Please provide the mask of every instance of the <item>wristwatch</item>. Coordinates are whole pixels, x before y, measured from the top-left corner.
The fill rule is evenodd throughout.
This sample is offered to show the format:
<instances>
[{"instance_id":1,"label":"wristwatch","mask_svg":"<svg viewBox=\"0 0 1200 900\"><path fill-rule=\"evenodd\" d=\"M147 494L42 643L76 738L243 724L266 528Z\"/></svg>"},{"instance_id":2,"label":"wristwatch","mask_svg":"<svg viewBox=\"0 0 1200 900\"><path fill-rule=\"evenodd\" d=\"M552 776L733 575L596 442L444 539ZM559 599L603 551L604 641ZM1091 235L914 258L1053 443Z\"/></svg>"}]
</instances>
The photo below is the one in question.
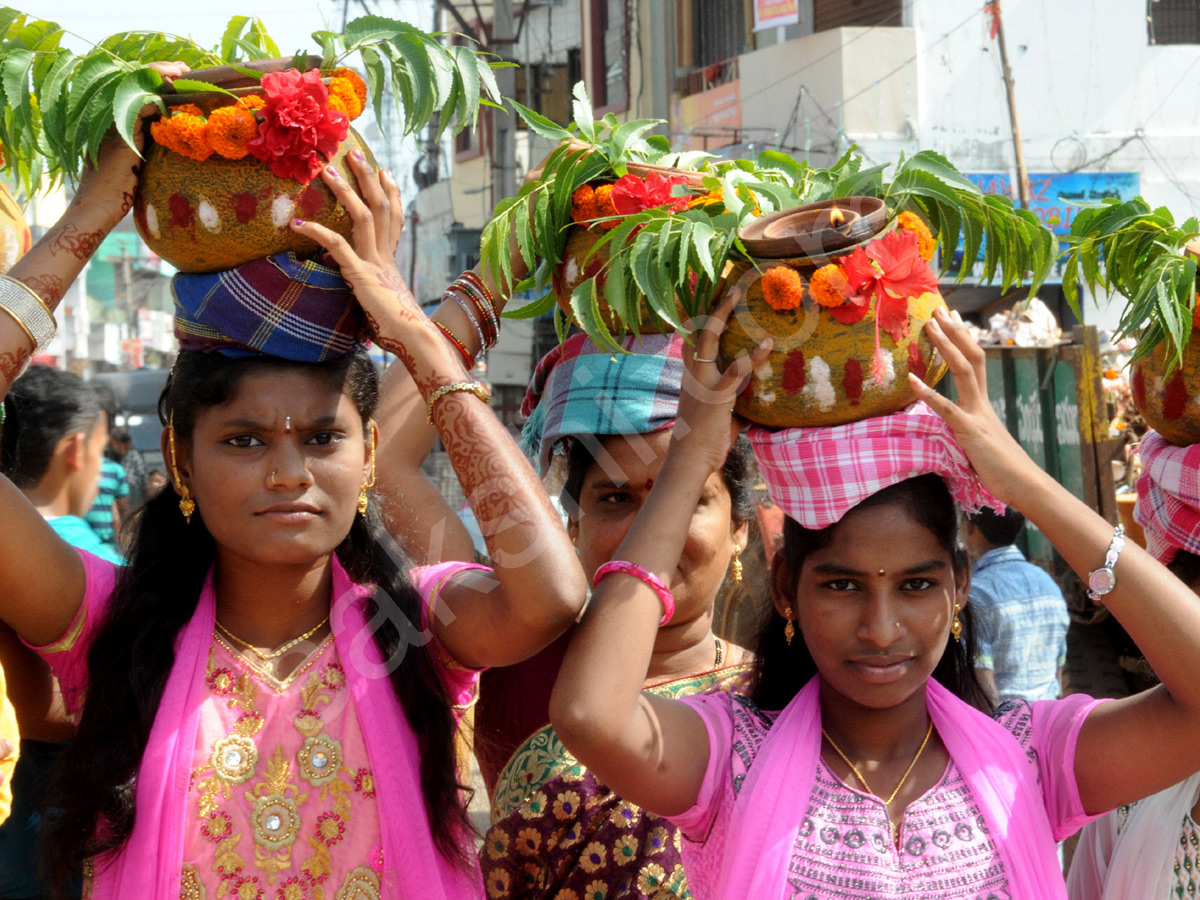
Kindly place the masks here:
<instances>
[{"instance_id":1,"label":"wristwatch","mask_svg":"<svg viewBox=\"0 0 1200 900\"><path fill-rule=\"evenodd\" d=\"M1103 566L1089 573L1088 580L1088 597L1095 602L1100 602L1102 597L1112 591L1116 584L1114 568L1124 544L1124 531L1122 525L1117 525L1111 543L1106 554Z\"/></svg>"}]
</instances>

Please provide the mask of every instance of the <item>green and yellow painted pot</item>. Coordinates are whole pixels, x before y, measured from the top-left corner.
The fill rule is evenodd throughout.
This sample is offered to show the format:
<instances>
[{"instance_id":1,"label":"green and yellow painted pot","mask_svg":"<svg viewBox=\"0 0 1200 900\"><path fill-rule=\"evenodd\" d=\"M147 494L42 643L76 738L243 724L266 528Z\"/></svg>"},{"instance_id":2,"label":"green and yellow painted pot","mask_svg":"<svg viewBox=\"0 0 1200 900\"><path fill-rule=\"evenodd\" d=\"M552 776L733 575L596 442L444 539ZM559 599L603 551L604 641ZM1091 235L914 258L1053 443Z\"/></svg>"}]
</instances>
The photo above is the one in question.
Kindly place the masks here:
<instances>
[{"instance_id":1,"label":"green and yellow painted pot","mask_svg":"<svg viewBox=\"0 0 1200 900\"><path fill-rule=\"evenodd\" d=\"M807 427L839 425L900 410L916 400L906 377L910 372L934 386L948 369L925 336L924 325L945 301L935 289L907 299L907 333L897 340L884 328L877 329L875 303L856 323L843 324L816 302L808 289L813 273L876 236L873 226L869 238L859 236L840 247L827 246L820 256L760 259L739 263L726 279L726 285L740 283L746 294L732 314L720 345L721 360L725 365L739 353L754 348L768 335L773 338L774 351L754 372L735 404L736 413L753 422L770 427ZM793 309L774 309L763 296L762 275L766 270L782 265L799 273L805 288L801 304ZM876 362L876 346L883 352Z\"/></svg>"},{"instance_id":2,"label":"green and yellow painted pot","mask_svg":"<svg viewBox=\"0 0 1200 900\"><path fill-rule=\"evenodd\" d=\"M24 218L23 212L6 186L0 183L0 274L7 272L25 252L29 250L32 243L30 230Z\"/></svg>"},{"instance_id":3,"label":"green and yellow painted pot","mask_svg":"<svg viewBox=\"0 0 1200 900\"><path fill-rule=\"evenodd\" d=\"M319 177L308 185L275 175L267 164L250 155L236 161L214 154L201 163L163 147L148 138L142 175L134 207L134 220L139 232L149 249L183 273L217 272L287 250L305 256L321 251L316 243L295 233L289 226L294 217L316 222L349 239L352 222ZM261 92L254 79L229 66L189 73L189 78L209 81L231 90L236 95ZM353 187L358 186L345 158L348 153L359 148L375 166L372 153L352 127L330 162ZM229 105L230 95L210 92L167 98L170 104L196 103L206 115L217 105ZM264 72L287 67L292 61L287 59L258 61L247 66ZM319 58L310 57L309 66L319 64Z\"/></svg>"},{"instance_id":4,"label":"green and yellow painted pot","mask_svg":"<svg viewBox=\"0 0 1200 900\"><path fill-rule=\"evenodd\" d=\"M1167 374L1167 346L1165 342L1132 365L1130 384L1134 403L1148 425L1173 445L1184 446L1200 443L1200 331L1194 327L1184 354L1182 365Z\"/></svg>"}]
</instances>

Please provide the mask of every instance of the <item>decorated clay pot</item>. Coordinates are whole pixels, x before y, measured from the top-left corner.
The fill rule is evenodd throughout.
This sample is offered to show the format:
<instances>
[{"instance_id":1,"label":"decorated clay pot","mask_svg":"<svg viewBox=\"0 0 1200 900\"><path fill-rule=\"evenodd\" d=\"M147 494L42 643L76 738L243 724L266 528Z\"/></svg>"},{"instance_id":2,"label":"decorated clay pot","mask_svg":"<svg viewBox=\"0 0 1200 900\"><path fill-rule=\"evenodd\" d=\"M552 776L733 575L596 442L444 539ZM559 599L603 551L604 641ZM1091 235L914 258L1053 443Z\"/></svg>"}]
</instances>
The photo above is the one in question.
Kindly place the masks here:
<instances>
[{"instance_id":1,"label":"decorated clay pot","mask_svg":"<svg viewBox=\"0 0 1200 900\"><path fill-rule=\"evenodd\" d=\"M1131 390L1134 403L1148 425L1177 447L1200 443L1200 336L1200 330L1193 328L1181 365L1168 374L1166 370L1168 343L1164 342L1131 366Z\"/></svg>"},{"instance_id":2,"label":"decorated clay pot","mask_svg":"<svg viewBox=\"0 0 1200 900\"><path fill-rule=\"evenodd\" d=\"M552 287L558 304L568 316L572 315L571 296L577 286L599 275L598 290L598 304L601 316L610 330L617 332L625 330L626 326L619 322L603 299L603 271L609 259L607 247L592 253L594 246L606 232L599 226L572 225L567 231L567 238L562 261L552 273ZM698 173L636 163L628 166L629 173L642 177L655 172L664 177L683 176L691 187L700 189L703 177ZM638 328L641 333L660 333L668 325L645 306ZM688 318L679 306L681 318Z\"/></svg>"},{"instance_id":3,"label":"decorated clay pot","mask_svg":"<svg viewBox=\"0 0 1200 900\"><path fill-rule=\"evenodd\" d=\"M298 235L289 226L294 217L316 222L348 238L352 222L319 177L308 184L274 174L267 164L250 155L236 161L213 154L201 163L147 140L142 176L134 208L135 223L143 240L153 252L182 272L197 273L224 270L280 252L291 251L303 256L317 253L322 249L313 241ZM188 77L220 84L240 95L257 92L253 80L229 66L192 73ZM352 186L358 185L344 157L358 148L375 164L369 149L352 127L331 163ZM207 114L218 105L229 105L229 96L217 93L199 93L167 98L168 105L195 103ZM290 60L259 61L254 67L262 71L285 68Z\"/></svg>"},{"instance_id":4,"label":"decorated clay pot","mask_svg":"<svg viewBox=\"0 0 1200 900\"><path fill-rule=\"evenodd\" d=\"M808 288L816 269L846 257L854 247L874 240L887 214L879 215L880 202L870 198L845 198L837 206L855 210L866 223L851 233L847 228L836 236L800 236L812 255L786 258L759 257L737 264L726 280L726 287L740 283L746 295L733 312L719 346L723 365L741 351L753 349L769 334L775 345L768 359L757 368L734 406L737 413L753 422L770 427L804 427L837 425L898 411L916 400L906 377L911 372L933 386L948 370L925 336L924 325L944 300L935 289L907 299L907 330L897 341L886 328L877 328L875 303L858 321L844 325L814 299ZM785 211L755 222L749 241L741 235L751 254L760 250L759 237L785 241L767 249L796 246L779 225L788 216L820 231L827 225L828 202ZM804 290L801 304L792 309L776 309L765 300L762 278L765 272L781 265L799 274Z\"/></svg>"},{"instance_id":5,"label":"decorated clay pot","mask_svg":"<svg viewBox=\"0 0 1200 900\"><path fill-rule=\"evenodd\" d=\"M7 272L23 254L31 248L31 233L20 208L6 186L0 183L0 274Z\"/></svg>"}]
</instances>

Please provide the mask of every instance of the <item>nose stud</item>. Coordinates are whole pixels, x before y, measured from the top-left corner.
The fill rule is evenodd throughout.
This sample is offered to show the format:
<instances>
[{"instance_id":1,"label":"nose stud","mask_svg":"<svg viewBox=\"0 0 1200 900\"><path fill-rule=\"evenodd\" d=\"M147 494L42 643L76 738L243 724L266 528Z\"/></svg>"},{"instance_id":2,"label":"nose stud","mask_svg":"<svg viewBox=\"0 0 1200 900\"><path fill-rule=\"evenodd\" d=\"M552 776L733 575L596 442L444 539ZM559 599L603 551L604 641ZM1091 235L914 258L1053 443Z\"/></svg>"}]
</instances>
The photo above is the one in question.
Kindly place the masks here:
<instances>
[{"instance_id":1,"label":"nose stud","mask_svg":"<svg viewBox=\"0 0 1200 900\"><path fill-rule=\"evenodd\" d=\"M886 574L884 569L882 568L881 567L878 571L878 575L882 577Z\"/></svg>"},{"instance_id":2,"label":"nose stud","mask_svg":"<svg viewBox=\"0 0 1200 900\"><path fill-rule=\"evenodd\" d=\"M291 433L292 429L292 424L290 416L285 416L284 429L285 433Z\"/></svg>"},{"instance_id":3,"label":"nose stud","mask_svg":"<svg viewBox=\"0 0 1200 900\"><path fill-rule=\"evenodd\" d=\"M276 478L277 470L273 470L270 474L269 479L269 483L271 487L276 487Z\"/></svg>"}]
</instances>

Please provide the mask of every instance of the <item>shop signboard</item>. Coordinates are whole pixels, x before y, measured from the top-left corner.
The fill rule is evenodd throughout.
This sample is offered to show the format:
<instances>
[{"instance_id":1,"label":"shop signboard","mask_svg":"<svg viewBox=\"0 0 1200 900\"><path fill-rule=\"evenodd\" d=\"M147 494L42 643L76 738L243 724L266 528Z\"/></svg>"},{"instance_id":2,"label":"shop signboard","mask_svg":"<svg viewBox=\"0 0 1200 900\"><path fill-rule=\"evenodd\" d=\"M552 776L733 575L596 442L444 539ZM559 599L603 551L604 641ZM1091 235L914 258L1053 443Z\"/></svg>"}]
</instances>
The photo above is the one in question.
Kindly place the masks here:
<instances>
[{"instance_id":1,"label":"shop signboard","mask_svg":"<svg viewBox=\"0 0 1200 900\"><path fill-rule=\"evenodd\" d=\"M754 27L755 31L781 26L793 25L799 23L799 0L754 0Z\"/></svg>"}]
</instances>

